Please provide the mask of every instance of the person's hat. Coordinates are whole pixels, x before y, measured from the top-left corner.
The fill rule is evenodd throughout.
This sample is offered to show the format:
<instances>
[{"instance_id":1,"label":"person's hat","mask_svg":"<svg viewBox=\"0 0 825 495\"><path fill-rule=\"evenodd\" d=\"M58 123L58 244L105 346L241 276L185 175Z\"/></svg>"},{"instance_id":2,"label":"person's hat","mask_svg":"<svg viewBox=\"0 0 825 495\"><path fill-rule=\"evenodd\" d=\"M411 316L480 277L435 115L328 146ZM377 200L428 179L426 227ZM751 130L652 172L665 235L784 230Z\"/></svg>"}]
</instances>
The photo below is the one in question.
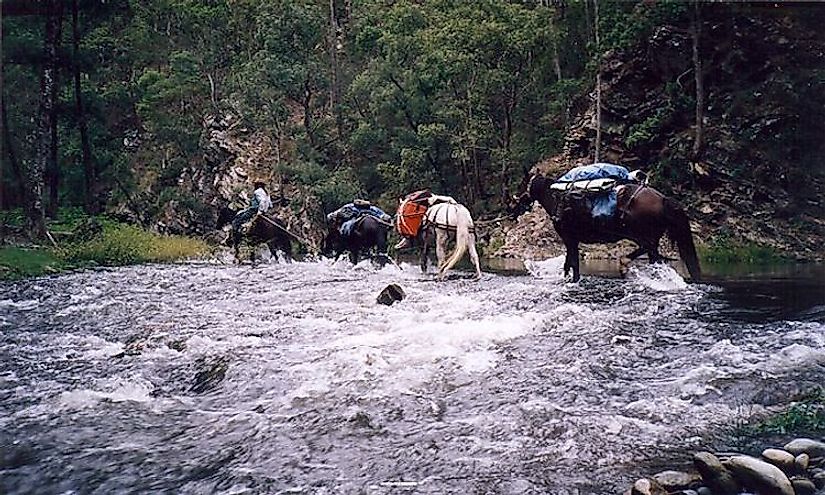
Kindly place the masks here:
<instances>
[{"instance_id":1,"label":"person's hat","mask_svg":"<svg viewBox=\"0 0 825 495\"><path fill-rule=\"evenodd\" d=\"M353 205L360 207L366 207L370 206L371 203L369 201L362 199L356 199L353 201Z\"/></svg>"}]
</instances>

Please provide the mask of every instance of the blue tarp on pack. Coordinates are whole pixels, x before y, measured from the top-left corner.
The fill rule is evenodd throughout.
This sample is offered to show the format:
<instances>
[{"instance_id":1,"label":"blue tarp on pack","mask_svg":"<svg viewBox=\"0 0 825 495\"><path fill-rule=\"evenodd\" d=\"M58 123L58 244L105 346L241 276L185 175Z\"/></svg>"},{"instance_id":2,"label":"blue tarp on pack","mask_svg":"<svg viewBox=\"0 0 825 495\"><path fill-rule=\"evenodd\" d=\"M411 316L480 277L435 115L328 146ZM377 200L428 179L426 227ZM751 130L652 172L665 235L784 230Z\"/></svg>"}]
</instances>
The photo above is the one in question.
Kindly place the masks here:
<instances>
[{"instance_id":1,"label":"blue tarp on pack","mask_svg":"<svg viewBox=\"0 0 825 495\"><path fill-rule=\"evenodd\" d=\"M389 222L392 218L378 207L372 205L367 208L355 206L351 204L347 204L339 210L344 218L349 217L351 218L347 221L343 222L339 230L342 235L349 236L353 228L362 217L366 215L370 215L380 219L385 222Z\"/></svg>"},{"instance_id":2,"label":"blue tarp on pack","mask_svg":"<svg viewBox=\"0 0 825 495\"><path fill-rule=\"evenodd\" d=\"M556 181L565 183L601 179L614 179L619 183L630 182L629 172L626 168L618 165L603 163L597 163L595 164L587 165L576 167L566 173ZM617 195L615 189L612 189L603 193L593 195L589 197L591 209L591 213L594 218L603 220L611 218L615 214L617 207Z\"/></svg>"},{"instance_id":3,"label":"blue tarp on pack","mask_svg":"<svg viewBox=\"0 0 825 495\"><path fill-rule=\"evenodd\" d=\"M591 198L591 212L594 218L603 219L611 218L615 213L617 206L617 195L615 189L611 189L611 190L601 194L599 194Z\"/></svg>"},{"instance_id":4,"label":"blue tarp on pack","mask_svg":"<svg viewBox=\"0 0 825 495\"><path fill-rule=\"evenodd\" d=\"M340 233L345 236L349 236L355 224L359 221L361 217L357 217L346 221L341 225L340 229Z\"/></svg>"},{"instance_id":5,"label":"blue tarp on pack","mask_svg":"<svg viewBox=\"0 0 825 495\"><path fill-rule=\"evenodd\" d=\"M572 169L555 181L558 182L571 182L610 178L614 179L620 182L625 182L630 180L628 175L629 171L624 167L617 165L605 163L598 163L594 164L579 166Z\"/></svg>"}]
</instances>

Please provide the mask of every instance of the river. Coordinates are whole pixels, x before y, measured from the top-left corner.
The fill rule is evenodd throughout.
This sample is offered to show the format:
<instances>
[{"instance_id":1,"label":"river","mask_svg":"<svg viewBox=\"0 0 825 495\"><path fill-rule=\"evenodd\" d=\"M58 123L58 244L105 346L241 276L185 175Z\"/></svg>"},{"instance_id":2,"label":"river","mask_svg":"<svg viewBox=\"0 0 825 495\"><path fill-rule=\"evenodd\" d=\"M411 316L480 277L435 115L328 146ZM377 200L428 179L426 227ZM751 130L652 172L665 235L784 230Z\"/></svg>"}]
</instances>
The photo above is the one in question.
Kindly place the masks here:
<instances>
[{"instance_id":1,"label":"river","mask_svg":"<svg viewBox=\"0 0 825 495\"><path fill-rule=\"evenodd\" d=\"M638 265L623 278L586 276L577 285L560 280L560 259L528 264L529 274L485 274L481 281L458 278L438 283L409 265L374 270L365 262L354 268L343 261L246 266L206 263L150 265L86 271L1 285L0 292L0 494L161 492L174 493L501 493L603 494L623 492L635 478L711 444L732 425L788 403L797 395L825 381L825 289L821 279L809 274L723 274L703 284L686 284L671 267ZM393 281L401 285L409 297L390 307L375 304L376 293Z\"/></svg>"}]
</instances>

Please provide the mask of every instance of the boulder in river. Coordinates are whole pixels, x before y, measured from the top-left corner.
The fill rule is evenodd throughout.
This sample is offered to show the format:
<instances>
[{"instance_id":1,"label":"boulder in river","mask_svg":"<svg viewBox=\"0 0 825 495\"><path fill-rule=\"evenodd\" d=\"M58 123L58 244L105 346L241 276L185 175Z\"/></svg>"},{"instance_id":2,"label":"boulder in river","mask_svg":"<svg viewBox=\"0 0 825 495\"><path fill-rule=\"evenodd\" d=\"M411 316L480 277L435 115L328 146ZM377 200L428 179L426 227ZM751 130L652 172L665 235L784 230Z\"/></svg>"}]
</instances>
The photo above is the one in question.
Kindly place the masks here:
<instances>
[{"instance_id":1,"label":"boulder in river","mask_svg":"<svg viewBox=\"0 0 825 495\"><path fill-rule=\"evenodd\" d=\"M791 483L793 488L796 495L812 495L816 492L817 488L815 484L810 480L804 477L800 476L796 476L791 479Z\"/></svg>"},{"instance_id":2,"label":"boulder in river","mask_svg":"<svg viewBox=\"0 0 825 495\"><path fill-rule=\"evenodd\" d=\"M647 478L636 480L631 490L631 495L667 495L668 493L666 489L653 479Z\"/></svg>"},{"instance_id":3,"label":"boulder in river","mask_svg":"<svg viewBox=\"0 0 825 495\"><path fill-rule=\"evenodd\" d=\"M762 453L762 457L768 462L778 467L787 473L791 472L794 466L794 455L782 449L767 448Z\"/></svg>"},{"instance_id":4,"label":"boulder in river","mask_svg":"<svg viewBox=\"0 0 825 495\"><path fill-rule=\"evenodd\" d=\"M808 454L811 457L825 456L825 442L818 441L806 438L797 438L784 446L784 449L794 455L798 455L804 453Z\"/></svg>"},{"instance_id":5,"label":"boulder in river","mask_svg":"<svg viewBox=\"0 0 825 495\"><path fill-rule=\"evenodd\" d=\"M750 456L742 455L735 455L723 463L732 473L746 485L753 487L756 491L762 495L794 495L794 490L788 477L777 467L762 460Z\"/></svg>"},{"instance_id":6,"label":"boulder in river","mask_svg":"<svg viewBox=\"0 0 825 495\"><path fill-rule=\"evenodd\" d=\"M390 284L381 291L377 298L377 303L391 306L394 302L403 300L406 296L406 294L400 286L396 284Z\"/></svg>"},{"instance_id":7,"label":"boulder in river","mask_svg":"<svg viewBox=\"0 0 825 495\"><path fill-rule=\"evenodd\" d=\"M669 492L687 489L692 487L700 482L701 478L698 474L679 471L668 470L656 474L652 477Z\"/></svg>"},{"instance_id":8,"label":"boulder in river","mask_svg":"<svg viewBox=\"0 0 825 495\"><path fill-rule=\"evenodd\" d=\"M797 471L804 473L808 468L810 463L810 456L805 453L797 455L794 461L794 465Z\"/></svg>"},{"instance_id":9,"label":"boulder in river","mask_svg":"<svg viewBox=\"0 0 825 495\"><path fill-rule=\"evenodd\" d=\"M694 455L694 464L706 485L710 488L715 495L739 495L739 484L730 472L722 464L716 456L709 452L699 452Z\"/></svg>"},{"instance_id":10,"label":"boulder in river","mask_svg":"<svg viewBox=\"0 0 825 495\"><path fill-rule=\"evenodd\" d=\"M199 394L207 392L217 387L224 380L228 366L228 358L220 357L214 360L210 360L205 358L200 358L196 363L198 370L195 375L194 383L190 388L190 392Z\"/></svg>"}]
</instances>

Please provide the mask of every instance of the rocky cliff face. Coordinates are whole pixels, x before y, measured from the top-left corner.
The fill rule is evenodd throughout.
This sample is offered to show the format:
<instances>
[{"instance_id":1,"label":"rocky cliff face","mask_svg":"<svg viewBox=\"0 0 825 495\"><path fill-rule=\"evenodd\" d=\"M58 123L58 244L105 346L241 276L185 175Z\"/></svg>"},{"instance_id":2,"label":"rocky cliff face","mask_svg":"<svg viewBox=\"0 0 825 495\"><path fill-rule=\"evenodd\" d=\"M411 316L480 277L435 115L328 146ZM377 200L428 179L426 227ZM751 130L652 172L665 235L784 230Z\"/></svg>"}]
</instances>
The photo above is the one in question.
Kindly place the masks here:
<instances>
[{"instance_id":1,"label":"rocky cliff face","mask_svg":"<svg viewBox=\"0 0 825 495\"><path fill-rule=\"evenodd\" d=\"M654 187L680 201L688 210L694 232L700 243L720 242L761 245L801 260L825 259L825 207L821 199L825 190L825 82L825 34L816 25L817 9L805 7L794 9L772 4L751 11L749 16L733 16L736 6L703 5L700 50L706 94L704 114L705 147L695 159L691 153L694 137L695 93L690 26L661 26L639 46L606 54L603 61L602 112L602 160L648 171ZM563 252L548 217L537 204L533 211L523 216L505 236L505 243L495 254L530 258L552 256ZM534 169L555 177L574 166L592 161L595 138L595 92L588 107L567 133L564 152L537 165ZM593 247L599 255L615 256L616 251L605 252L603 247Z\"/></svg>"},{"instance_id":2,"label":"rocky cliff face","mask_svg":"<svg viewBox=\"0 0 825 495\"><path fill-rule=\"evenodd\" d=\"M277 158L275 149L268 135L247 130L241 121L232 115L220 117L208 116L205 120L201 142L202 162L185 167L178 173L172 187L163 187L159 178L150 173L136 173L145 180L139 187L140 195L128 204L114 206L114 211L151 226L164 233L202 236L217 242L224 237L216 228L218 214L223 206L238 209L245 207L250 203L253 179L260 178L269 184L269 191L274 203L272 214L285 222L289 231L306 241L305 250L316 251L320 246L325 231L324 216L320 201L304 187L283 180L275 170Z\"/></svg>"}]
</instances>

